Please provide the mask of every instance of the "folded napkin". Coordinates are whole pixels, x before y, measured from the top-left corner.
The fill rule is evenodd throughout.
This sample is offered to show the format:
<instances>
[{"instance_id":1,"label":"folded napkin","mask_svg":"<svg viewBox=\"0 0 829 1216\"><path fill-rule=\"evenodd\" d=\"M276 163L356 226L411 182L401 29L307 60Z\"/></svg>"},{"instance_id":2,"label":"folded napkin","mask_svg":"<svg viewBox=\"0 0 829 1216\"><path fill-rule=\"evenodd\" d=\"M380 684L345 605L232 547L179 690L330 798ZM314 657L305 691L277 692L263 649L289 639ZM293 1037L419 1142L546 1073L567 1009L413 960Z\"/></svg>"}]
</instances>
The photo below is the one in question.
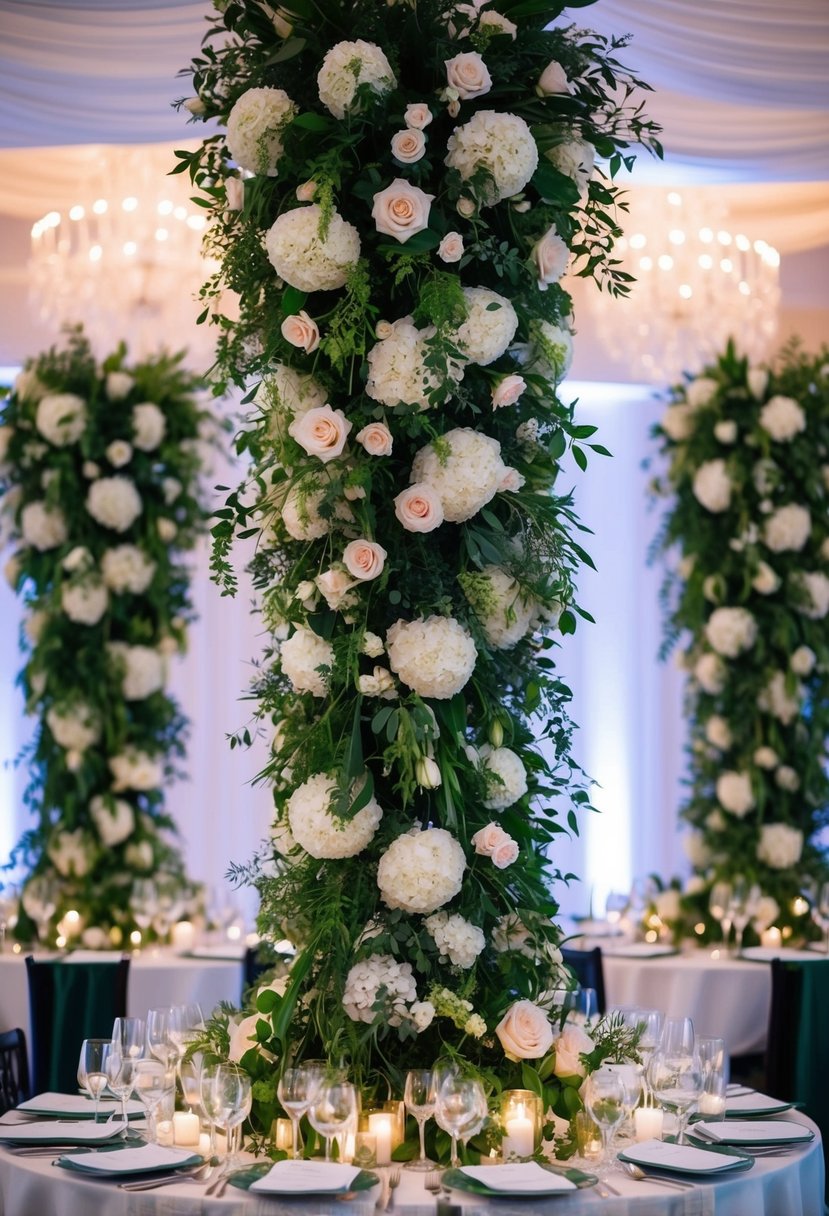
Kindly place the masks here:
<instances>
[{"instance_id":1,"label":"folded napkin","mask_svg":"<svg viewBox=\"0 0 829 1216\"><path fill-rule=\"evenodd\" d=\"M301 1194L306 1193L340 1192L347 1190L361 1171L356 1167L310 1160L284 1160L275 1164L266 1175L251 1184L249 1190L254 1191Z\"/></svg>"},{"instance_id":2,"label":"folded napkin","mask_svg":"<svg viewBox=\"0 0 829 1216\"><path fill-rule=\"evenodd\" d=\"M119 1136L124 1130L124 1124L120 1122L95 1123L90 1121L72 1122L65 1120L44 1121L27 1121L14 1124L0 1124L0 1142L27 1143L48 1143L52 1142L85 1144L105 1142Z\"/></svg>"},{"instance_id":3,"label":"folded napkin","mask_svg":"<svg viewBox=\"0 0 829 1216\"><path fill-rule=\"evenodd\" d=\"M75 1168L107 1174L149 1172L174 1169L201 1160L188 1149L174 1148L151 1144L95 1154L63 1155L60 1161Z\"/></svg>"},{"instance_id":4,"label":"folded napkin","mask_svg":"<svg viewBox=\"0 0 829 1216\"><path fill-rule=\"evenodd\" d=\"M742 1144L756 1144L761 1142L778 1143L788 1141L800 1141L810 1138L809 1129L802 1124L784 1120L750 1120L742 1121L730 1119L726 1122L710 1122L700 1121L693 1126L693 1132L718 1143L737 1145Z\"/></svg>"},{"instance_id":5,"label":"folded napkin","mask_svg":"<svg viewBox=\"0 0 829 1216\"><path fill-rule=\"evenodd\" d=\"M500 1191L510 1194L528 1194L577 1189L574 1182L562 1175L544 1169L534 1161L529 1163L462 1167L460 1172L475 1181L494 1191Z\"/></svg>"},{"instance_id":6,"label":"folded napkin","mask_svg":"<svg viewBox=\"0 0 829 1216\"><path fill-rule=\"evenodd\" d=\"M705 1173L732 1169L741 1158L724 1156L723 1154L688 1145L679 1145L654 1139L640 1142L625 1149L621 1157L642 1166L663 1169Z\"/></svg>"},{"instance_id":7,"label":"folded napkin","mask_svg":"<svg viewBox=\"0 0 829 1216\"><path fill-rule=\"evenodd\" d=\"M94 1119L94 1101L84 1094L70 1094L55 1092L43 1092L21 1103L16 1109L21 1112L44 1115ZM132 1099L127 1102L127 1116L138 1116L146 1113L143 1104L139 1101ZM99 1111L99 1116L109 1117L114 1108L112 1102L102 1102ZM117 1109L120 1113L120 1102Z\"/></svg>"}]
</instances>

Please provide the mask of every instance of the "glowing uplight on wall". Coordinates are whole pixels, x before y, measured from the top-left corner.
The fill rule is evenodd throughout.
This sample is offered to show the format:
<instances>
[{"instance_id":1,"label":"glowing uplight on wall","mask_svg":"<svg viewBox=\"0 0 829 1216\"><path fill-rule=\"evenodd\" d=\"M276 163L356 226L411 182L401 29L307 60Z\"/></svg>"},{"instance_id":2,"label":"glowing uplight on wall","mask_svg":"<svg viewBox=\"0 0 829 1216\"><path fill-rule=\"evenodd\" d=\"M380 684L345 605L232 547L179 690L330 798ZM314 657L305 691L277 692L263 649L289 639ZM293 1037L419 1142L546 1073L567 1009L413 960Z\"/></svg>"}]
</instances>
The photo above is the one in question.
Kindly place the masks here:
<instances>
[{"instance_id":1,"label":"glowing uplight on wall","mask_svg":"<svg viewBox=\"0 0 829 1216\"><path fill-rule=\"evenodd\" d=\"M58 331L65 325L82 323L98 355L110 353L121 339L128 342L131 359L141 359L159 350L189 349L191 364L211 362L216 330L208 325L197 326L196 319L203 307L196 294L213 269L202 258L202 240L208 223L203 209L190 202L191 187L187 175L168 176L174 160L168 148L107 148L102 154L99 171L86 182L78 201L61 211L51 210L33 225L30 265L30 294L38 319Z\"/></svg>"},{"instance_id":2,"label":"glowing uplight on wall","mask_svg":"<svg viewBox=\"0 0 829 1216\"><path fill-rule=\"evenodd\" d=\"M733 338L740 353L760 362L767 357L778 326L779 288L779 253L768 243L735 230L723 208L704 190L630 192L630 217L624 220L626 236L614 247L622 269L634 277L629 296L618 299L605 293L592 292L588 303L597 323L599 335L609 354L625 366L633 378L664 384L679 380L684 372L696 373Z\"/></svg>"}]
</instances>

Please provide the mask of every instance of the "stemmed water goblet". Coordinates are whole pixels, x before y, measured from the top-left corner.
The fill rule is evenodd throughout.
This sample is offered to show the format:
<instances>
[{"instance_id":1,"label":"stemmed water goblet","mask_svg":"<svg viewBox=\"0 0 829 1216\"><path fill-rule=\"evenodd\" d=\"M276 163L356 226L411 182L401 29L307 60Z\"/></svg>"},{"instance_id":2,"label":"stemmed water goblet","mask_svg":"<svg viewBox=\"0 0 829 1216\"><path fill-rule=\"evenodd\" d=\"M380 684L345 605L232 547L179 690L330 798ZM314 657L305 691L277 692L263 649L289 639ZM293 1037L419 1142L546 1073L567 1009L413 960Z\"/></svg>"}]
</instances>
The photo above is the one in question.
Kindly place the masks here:
<instances>
[{"instance_id":1,"label":"stemmed water goblet","mask_svg":"<svg viewBox=\"0 0 829 1216\"><path fill-rule=\"evenodd\" d=\"M278 1083L277 1092L280 1102L290 1118L292 1126L292 1155L295 1160L300 1157L300 1121L302 1116L306 1114L323 1081L325 1069L324 1065L318 1066L313 1062L306 1063L284 1069Z\"/></svg>"},{"instance_id":2,"label":"stemmed water goblet","mask_svg":"<svg viewBox=\"0 0 829 1216\"><path fill-rule=\"evenodd\" d=\"M178 1059L178 1048L170 1033L170 1023L171 1007L159 1007L148 1010L146 1026L147 1046L152 1056L164 1065L166 1071Z\"/></svg>"},{"instance_id":3,"label":"stemmed water goblet","mask_svg":"<svg viewBox=\"0 0 829 1216\"><path fill-rule=\"evenodd\" d=\"M134 1085L135 1061L143 1055L146 1033L145 1023L143 1019L131 1017L123 1017L114 1019L111 1042L111 1047L107 1063L107 1071L109 1088L121 1101L121 1111L124 1124L128 1122L127 1101Z\"/></svg>"},{"instance_id":4,"label":"stemmed water goblet","mask_svg":"<svg viewBox=\"0 0 829 1216\"><path fill-rule=\"evenodd\" d=\"M599 1166L599 1175L605 1174L610 1167L610 1151L615 1132L624 1119L629 1099L629 1094L621 1073L606 1067L602 1067L587 1076L584 1086L584 1098L585 1108L595 1124L599 1127L602 1141L602 1154Z\"/></svg>"},{"instance_id":5,"label":"stemmed water goblet","mask_svg":"<svg viewBox=\"0 0 829 1216\"><path fill-rule=\"evenodd\" d=\"M737 957L741 954L743 937L746 927L754 915L760 896L760 889L756 886L750 886L745 878L739 876L734 878L729 905L729 910L735 933L735 945L734 950Z\"/></svg>"},{"instance_id":6,"label":"stemmed water goblet","mask_svg":"<svg viewBox=\"0 0 829 1216\"><path fill-rule=\"evenodd\" d=\"M158 894L155 882L149 879L137 879L133 882L128 902L131 916L144 937L151 925L155 914L158 898Z\"/></svg>"},{"instance_id":7,"label":"stemmed water goblet","mask_svg":"<svg viewBox=\"0 0 829 1216\"><path fill-rule=\"evenodd\" d=\"M664 1026L659 1045L650 1060L648 1079L654 1096L665 1107L675 1112L677 1117L677 1144L685 1143L685 1130L691 1106L698 1100L703 1088L703 1070L696 1044L693 1024L690 1018L667 1018Z\"/></svg>"},{"instance_id":8,"label":"stemmed water goblet","mask_svg":"<svg viewBox=\"0 0 829 1216\"><path fill-rule=\"evenodd\" d=\"M425 1146L425 1124L435 1113L437 1093L434 1071L429 1069L414 1069L407 1072L404 1091L404 1104L417 1123L419 1135L419 1158L406 1163L408 1169L423 1171L433 1168L435 1163L426 1157Z\"/></svg>"},{"instance_id":9,"label":"stemmed water goblet","mask_svg":"<svg viewBox=\"0 0 829 1216\"><path fill-rule=\"evenodd\" d=\"M345 1132L358 1115L357 1096L353 1083L341 1080L335 1080L321 1085L314 1096L308 1109L308 1118L311 1125L325 1140L325 1161L331 1161L331 1145L336 1136Z\"/></svg>"},{"instance_id":10,"label":"stemmed water goblet","mask_svg":"<svg viewBox=\"0 0 829 1216\"><path fill-rule=\"evenodd\" d=\"M143 1104L147 1113L147 1138L150 1143L157 1143L157 1112L165 1096L169 1091L168 1069L161 1060L153 1058L139 1058L134 1061L134 1093Z\"/></svg>"},{"instance_id":11,"label":"stemmed water goblet","mask_svg":"<svg viewBox=\"0 0 829 1216\"><path fill-rule=\"evenodd\" d=\"M454 1167L459 1167L458 1140L462 1141L465 1147L470 1137L480 1130L487 1116L487 1103L483 1087L478 1079L465 1076L458 1071L444 1077L438 1089L435 1110L435 1117L439 1127L450 1135L452 1143L450 1164Z\"/></svg>"},{"instance_id":12,"label":"stemmed water goblet","mask_svg":"<svg viewBox=\"0 0 829 1216\"><path fill-rule=\"evenodd\" d=\"M45 945L48 941L50 923L57 909L58 892L57 883L52 874L37 874L25 885L23 905L26 911L36 923L38 940Z\"/></svg>"},{"instance_id":13,"label":"stemmed water goblet","mask_svg":"<svg viewBox=\"0 0 829 1216\"><path fill-rule=\"evenodd\" d=\"M210 1087L212 1091L209 1101L213 1113L211 1117L217 1126L225 1130L227 1138L227 1154L224 1173L229 1173L238 1165L241 1146L241 1128L252 1107L251 1076L237 1065L230 1063L220 1063L210 1072ZM204 1087L201 1093L204 1099Z\"/></svg>"},{"instance_id":14,"label":"stemmed water goblet","mask_svg":"<svg viewBox=\"0 0 829 1216\"><path fill-rule=\"evenodd\" d=\"M634 1011L635 1022L641 1029L638 1045L638 1049L642 1060L642 1086L646 1105L650 1094L650 1089L648 1077L648 1066L653 1053L658 1046L664 1022L664 1014L658 1010L638 1009Z\"/></svg>"},{"instance_id":15,"label":"stemmed water goblet","mask_svg":"<svg viewBox=\"0 0 829 1216\"><path fill-rule=\"evenodd\" d=\"M111 1047L111 1039L89 1038L82 1041L77 1074L78 1082L94 1100L94 1118L97 1123L100 1097L108 1082L107 1062Z\"/></svg>"},{"instance_id":16,"label":"stemmed water goblet","mask_svg":"<svg viewBox=\"0 0 829 1216\"><path fill-rule=\"evenodd\" d=\"M709 897L709 910L711 915L721 926L723 944L727 949L731 926L731 886L725 882L718 882L713 884Z\"/></svg>"}]
</instances>

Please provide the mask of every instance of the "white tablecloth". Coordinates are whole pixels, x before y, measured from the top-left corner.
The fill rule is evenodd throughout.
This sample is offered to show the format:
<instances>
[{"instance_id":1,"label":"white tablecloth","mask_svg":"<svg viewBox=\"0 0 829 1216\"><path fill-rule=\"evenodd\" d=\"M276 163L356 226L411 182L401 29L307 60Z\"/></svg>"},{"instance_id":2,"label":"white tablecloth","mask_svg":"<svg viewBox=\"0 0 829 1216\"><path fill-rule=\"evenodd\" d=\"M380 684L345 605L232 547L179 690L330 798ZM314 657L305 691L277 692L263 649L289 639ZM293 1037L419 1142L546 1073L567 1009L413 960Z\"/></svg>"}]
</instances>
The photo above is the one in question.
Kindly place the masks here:
<instances>
[{"instance_id":1,"label":"white tablecloth","mask_svg":"<svg viewBox=\"0 0 829 1216\"><path fill-rule=\"evenodd\" d=\"M605 942L603 962L607 1007L636 1006L661 1010L668 1016L690 1016L698 1034L722 1037L731 1056L762 1052L766 1042L771 993L771 971L769 962L753 962L724 957L713 958L710 949L650 959L615 957Z\"/></svg>"},{"instance_id":2,"label":"white tablecloth","mask_svg":"<svg viewBox=\"0 0 829 1216\"><path fill-rule=\"evenodd\" d=\"M798 1147L790 1157L758 1158L751 1170L723 1181L705 1181L687 1191L676 1191L634 1181L616 1172L608 1179L620 1196L600 1196L595 1187L546 1200L500 1200L495 1204L453 1191L451 1201L462 1206L463 1216L740 1216L823 1216L823 1154L819 1135L812 1144ZM220 1200L204 1195L204 1185L186 1181L152 1191L134 1192L119 1190L112 1180L88 1179L52 1167L49 1158L16 1157L0 1147L0 1212L7 1216L204 1216L372 1216L378 1195L372 1191L348 1203L338 1199L281 1200L275 1197L261 1198L229 1187ZM404 1170L392 1211L395 1216L435 1216L435 1198L424 1190L422 1177ZM803 1116L793 1115L798 1122L809 1123Z\"/></svg>"}]
</instances>

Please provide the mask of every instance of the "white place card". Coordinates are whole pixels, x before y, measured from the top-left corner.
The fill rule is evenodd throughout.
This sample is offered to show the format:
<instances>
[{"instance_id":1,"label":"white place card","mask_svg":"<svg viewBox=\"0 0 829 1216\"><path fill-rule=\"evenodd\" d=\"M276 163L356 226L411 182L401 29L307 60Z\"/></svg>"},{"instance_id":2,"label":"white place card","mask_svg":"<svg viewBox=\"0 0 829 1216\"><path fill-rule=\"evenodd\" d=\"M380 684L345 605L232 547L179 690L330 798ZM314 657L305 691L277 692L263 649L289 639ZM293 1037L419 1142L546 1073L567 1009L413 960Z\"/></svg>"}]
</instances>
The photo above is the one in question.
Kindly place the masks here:
<instances>
[{"instance_id":1,"label":"white place card","mask_svg":"<svg viewBox=\"0 0 829 1216\"><path fill-rule=\"evenodd\" d=\"M251 1184L249 1189L253 1191L297 1194L333 1192L347 1190L361 1171L355 1167L322 1161L286 1160L275 1164L266 1175Z\"/></svg>"},{"instance_id":2,"label":"white place card","mask_svg":"<svg viewBox=\"0 0 829 1216\"><path fill-rule=\"evenodd\" d=\"M734 1168L735 1158L690 1145L678 1145L656 1140L647 1140L625 1149L624 1156L640 1165L669 1170L673 1169L705 1173Z\"/></svg>"},{"instance_id":3,"label":"white place card","mask_svg":"<svg viewBox=\"0 0 829 1216\"><path fill-rule=\"evenodd\" d=\"M562 1191L577 1189L574 1182L560 1174L545 1170L537 1162L486 1166L466 1166L461 1168L461 1173L495 1191L501 1191L511 1194Z\"/></svg>"}]
</instances>

